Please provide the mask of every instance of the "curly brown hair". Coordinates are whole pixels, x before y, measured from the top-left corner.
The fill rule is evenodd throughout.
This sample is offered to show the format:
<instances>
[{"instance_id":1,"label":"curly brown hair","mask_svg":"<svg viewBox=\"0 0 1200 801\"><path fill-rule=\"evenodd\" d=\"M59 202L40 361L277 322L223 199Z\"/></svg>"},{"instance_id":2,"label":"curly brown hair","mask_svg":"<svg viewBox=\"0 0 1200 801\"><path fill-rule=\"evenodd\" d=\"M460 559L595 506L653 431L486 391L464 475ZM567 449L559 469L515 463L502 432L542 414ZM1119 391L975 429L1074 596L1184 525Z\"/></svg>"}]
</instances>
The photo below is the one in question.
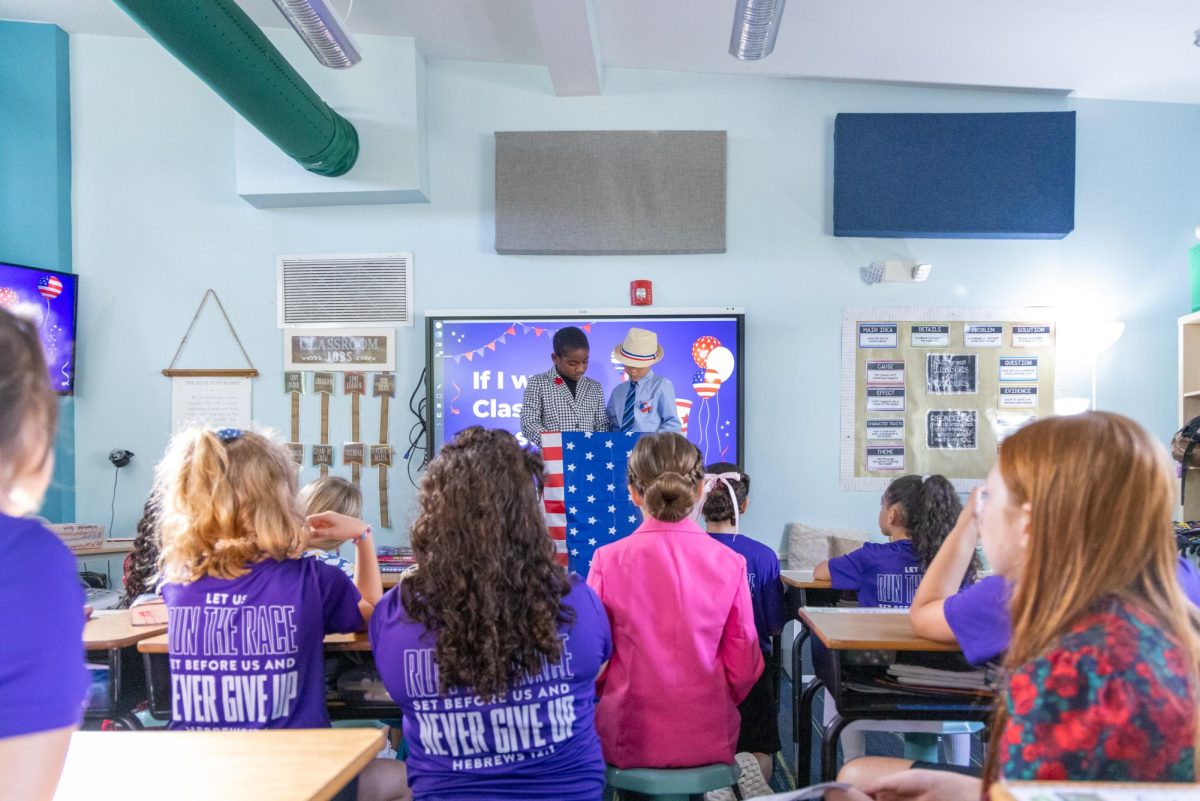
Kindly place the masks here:
<instances>
[{"instance_id":1,"label":"curly brown hair","mask_svg":"<svg viewBox=\"0 0 1200 801\"><path fill-rule=\"evenodd\" d=\"M133 550L126 562L124 579L125 593L123 604L127 606L140 595L155 591L160 551L159 521L161 508L158 489L156 486L145 503L142 515L137 524L137 533L133 543Z\"/></svg>"},{"instance_id":2,"label":"curly brown hair","mask_svg":"<svg viewBox=\"0 0 1200 801\"><path fill-rule=\"evenodd\" d=\"M441 693L459 686L489 701L504 692L515 679L538 672L561 659L563 650L558 625L574 621L574 610L561 602L572 586L563 568L554 563L554 547L545 524L539 496L544 467L540 456L522 449L512 433L475 426L462 431L430 464L419 492L420 513L411 530L411 545L419 568L401 582L401 600L410 617L437 634L436 655Z\"/></svg>"}]
</instances>

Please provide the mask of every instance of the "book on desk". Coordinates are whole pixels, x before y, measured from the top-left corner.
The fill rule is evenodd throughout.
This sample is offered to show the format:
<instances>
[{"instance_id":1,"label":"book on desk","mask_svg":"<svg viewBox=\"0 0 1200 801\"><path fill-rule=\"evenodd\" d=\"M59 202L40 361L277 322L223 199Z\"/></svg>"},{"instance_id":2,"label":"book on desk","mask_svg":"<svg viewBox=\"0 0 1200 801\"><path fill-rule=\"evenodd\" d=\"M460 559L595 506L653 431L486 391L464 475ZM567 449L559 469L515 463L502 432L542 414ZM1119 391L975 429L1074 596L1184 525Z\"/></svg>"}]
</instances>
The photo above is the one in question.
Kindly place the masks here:
<instances>
[{"instance_id":1,"label":"book on desk","mask_svg":"<svg viewBox=\"0 0 1200 801\"><path fill-rule=\"evenodd\" d=\"M164 599L159 594L147 593L138 596L130 605L130 623L134 626L166 625L168 621L168 614Z\"/></svg>"}]
</instances>

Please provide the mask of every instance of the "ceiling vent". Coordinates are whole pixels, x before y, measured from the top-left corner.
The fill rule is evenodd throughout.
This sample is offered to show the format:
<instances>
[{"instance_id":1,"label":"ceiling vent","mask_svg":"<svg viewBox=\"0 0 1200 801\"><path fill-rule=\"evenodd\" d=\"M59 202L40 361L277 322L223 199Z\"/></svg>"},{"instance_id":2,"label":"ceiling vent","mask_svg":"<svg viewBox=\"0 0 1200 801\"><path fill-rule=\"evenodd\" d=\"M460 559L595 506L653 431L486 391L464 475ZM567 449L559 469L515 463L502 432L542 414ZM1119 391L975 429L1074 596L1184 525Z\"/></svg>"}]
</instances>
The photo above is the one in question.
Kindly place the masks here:
<instances>
[{"instance_id":1,"label":"ceiling vent","mask_svg":"<svg viewBox=\"0 0 1200 801\"><path fill-rule=\"evenodd\" d=\"M342 254L315 256L281 256L278 260L277 306L279 328L368 326L381 327L412 326L412 253L384 253L380 254Z\"/></svg>"}]
</instances>

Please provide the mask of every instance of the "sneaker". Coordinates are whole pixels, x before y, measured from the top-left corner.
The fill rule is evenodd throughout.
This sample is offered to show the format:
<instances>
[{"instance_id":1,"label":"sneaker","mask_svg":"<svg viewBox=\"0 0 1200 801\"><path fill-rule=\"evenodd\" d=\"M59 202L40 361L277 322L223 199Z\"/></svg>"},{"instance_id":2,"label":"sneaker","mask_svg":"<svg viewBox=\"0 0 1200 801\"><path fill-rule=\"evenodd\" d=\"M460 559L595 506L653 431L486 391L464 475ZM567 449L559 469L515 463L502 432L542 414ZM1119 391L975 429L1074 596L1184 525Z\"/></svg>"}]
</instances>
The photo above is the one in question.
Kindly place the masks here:
<instances>
[{"instance_id":1,"label":"sneaker","mask_svg":"<svg viewBox=\"0 0 1200 801\"><path fill-rule=\"evenodd\" d=\"M741 752L736 755L735 759L740 769L740 775L738 781L738 788L743 799L749 799L761 796L771 795L774 791L768 784L754 755L748 752ZM723 788L705 793L705 801L738 801L731 788Z\"/></svg>"}]
</instances>

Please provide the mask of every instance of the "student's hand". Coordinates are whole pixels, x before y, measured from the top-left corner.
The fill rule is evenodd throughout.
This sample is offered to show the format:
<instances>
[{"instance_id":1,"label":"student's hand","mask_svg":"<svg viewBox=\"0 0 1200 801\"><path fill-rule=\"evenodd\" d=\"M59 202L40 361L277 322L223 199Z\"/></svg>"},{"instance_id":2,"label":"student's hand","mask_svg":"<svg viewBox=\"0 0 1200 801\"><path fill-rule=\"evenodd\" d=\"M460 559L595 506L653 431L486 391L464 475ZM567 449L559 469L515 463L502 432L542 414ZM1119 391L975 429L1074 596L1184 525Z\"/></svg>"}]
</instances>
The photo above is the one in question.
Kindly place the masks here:
<instances>
[{"instance_id":1,"label":"student's hand","mask_svg":"<svg viewBox=\"0 0 1200 801\"><path fill-rule=\"evenodd\" d=\"M977 545L979 539L977 511L981 502L980 497L984 489L980 485L971 491L954 527L954 531L959 533L960 537L964 537Z\"/></svg>"},{"instance_id":2,"label":"student's hand","mask_svg":"<svg viewBox=\"0 0 1200 801\"><path fill-rule=\"evenodd\" d=\"M356 541L370 531L370 526L360 519L335 512L329 511L308 516L306 520L307 525L311 532L318 534L321 539L352 540Z\"/></svg>"},{"instance_id":3,"label":"student's hand","mask_svg":"<svg viewBox=\"0 0 1200 801\"><path fill-rule=\"evenodd\" d=\"M836 789L829 789L824 792L824 801L870 801L870 796L856 789L851 788L846 790Z\"/></svg>"},{"instance_id":4,"label":"student's hand","mask_svg":"<svg viewBox=\"0 0 1200 801\"><path fill-rule=\"evenodd\" d=\"M952 772L927 770L908 770L886 776L864 787L865 792L878 801L978 801L982 793L981 779Z\"/></svg>"}]
</instances>

